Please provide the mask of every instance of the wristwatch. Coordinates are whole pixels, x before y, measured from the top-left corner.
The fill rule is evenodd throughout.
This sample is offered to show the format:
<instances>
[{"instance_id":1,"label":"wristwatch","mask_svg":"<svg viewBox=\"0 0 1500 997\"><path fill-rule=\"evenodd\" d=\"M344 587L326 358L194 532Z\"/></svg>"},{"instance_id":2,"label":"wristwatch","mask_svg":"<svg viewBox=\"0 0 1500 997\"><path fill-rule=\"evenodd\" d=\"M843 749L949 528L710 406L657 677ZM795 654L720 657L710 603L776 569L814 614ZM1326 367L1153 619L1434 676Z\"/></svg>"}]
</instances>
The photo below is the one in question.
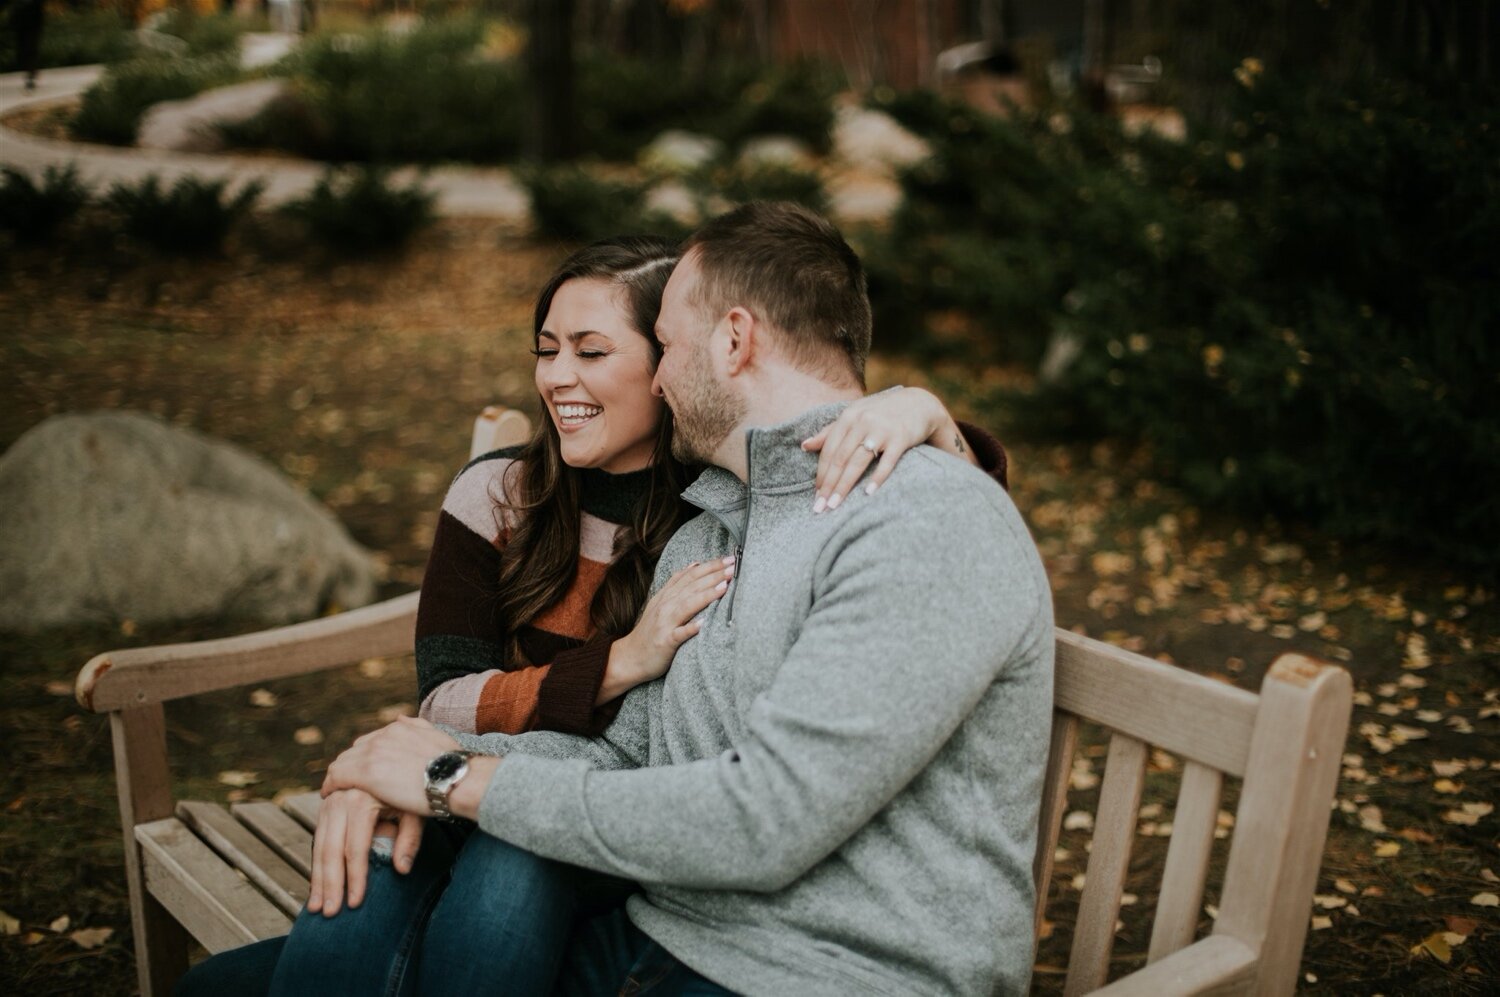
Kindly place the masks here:
<instances>
[{"instance_id":1,"label":"wristwatch","mask_svg":"<svg viewBox=\"0 0 1500 997\"><path fill-rule=\"evenodd\" d=\"M473 753L466 751L450 751L439 755L427 764L425 789L428 804L434 816L443 819L453 818L449 803L452 790L469 770L469 759Z\"/></svg>"}]
</instances>

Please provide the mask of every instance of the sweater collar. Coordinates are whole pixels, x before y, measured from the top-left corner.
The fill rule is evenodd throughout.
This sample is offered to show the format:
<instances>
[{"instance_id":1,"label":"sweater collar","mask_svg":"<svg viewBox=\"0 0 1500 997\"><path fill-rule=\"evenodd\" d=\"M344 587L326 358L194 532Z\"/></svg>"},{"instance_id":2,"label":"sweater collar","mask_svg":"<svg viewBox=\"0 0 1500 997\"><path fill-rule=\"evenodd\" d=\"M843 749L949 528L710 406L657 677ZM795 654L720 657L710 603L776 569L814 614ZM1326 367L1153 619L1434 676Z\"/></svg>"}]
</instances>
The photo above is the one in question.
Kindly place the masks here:
<instances>
[{"instance_id":1,"label":"sweater collar","mask_svg":"<svg viewBox=\"0 0 1500 997\"><path fill-rule=\"evenodd\" d=\"M745 502L747 493L781 492L806 488L814 482L819 455L802 450L801 443L833 421L849 403L836 402L817 406L786 422L768 427L753 427L748 430L746 443L750 475L749 487L732 473L717 466L709 466L682 495L685 500L704 510L724 510Z\"/></svg>"},{"instance_id":2,"label":"sweater collar","mask_svg":"<svg viewBox=\"0 0 1500 997\"><path fill-rule=\"evenodd\" d=\"M650 489L652 469L648 467L636 471L614 474L595 468L583 468L578 470L581 510L616 525L628 524L634 511Z\"/></svg>"}]
</instances>

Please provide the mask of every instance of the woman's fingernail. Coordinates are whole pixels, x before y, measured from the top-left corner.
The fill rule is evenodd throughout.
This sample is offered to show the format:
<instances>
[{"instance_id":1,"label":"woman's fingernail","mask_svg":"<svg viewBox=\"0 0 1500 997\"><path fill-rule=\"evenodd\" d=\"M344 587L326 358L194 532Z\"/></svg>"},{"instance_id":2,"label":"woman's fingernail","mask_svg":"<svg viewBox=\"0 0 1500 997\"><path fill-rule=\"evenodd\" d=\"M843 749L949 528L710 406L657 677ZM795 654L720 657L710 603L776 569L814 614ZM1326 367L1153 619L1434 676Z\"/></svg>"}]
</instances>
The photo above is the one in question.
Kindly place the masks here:
<instances>
[{"instance_id":1,"label":"woman's fingernail","mask_svg":"<svg viewBox=\"0 0 1500 997\"><path fill-rule=\"evenodd\" d=\"M827 506L830 511L838 508L842 501L842 496L835 492L828 500Z\"/></svg>"},{"instance_id":2,"label":"woman's fingernail","mask_svg":"<svg viewBox=\"0 0 1500 997\"><path fill-rule=\"evenodd\" d=\"M736 561L736 557L733 553L723 558L722 563L726 565L733 565Z\"/></svg>"},{"instance_id":3,"label":"woman's fingernail","mask_svg":"<svg viewBox=\"0 0 1500 997\"><path fill-rule=\"evenodd\" d=\"M716 591L722 592L726 590L729 583L727 579L720 582L716 587Z\"/></svg>"},{"instance_id":4,"label":"woman's fingernail","mask_svg":"<svg viewBox=\"0 0 1500 997\"><path fill-rule=\"evenodd\" d=\"M864 488L866 495L873 495L876 491L878 487L877 483L871 482Z\"/></svg>"},{"instance_id":5,"label":"woman's fingernail","mask_svg":"<svg viewBox=\"0 0 1500 997\"><path fill-rule=\"evenodd\" d=\"M823 496L819 495L816 499L813 508L815 514L823 512L827 506L827 502Z\"/></svg>"}]
</instances>

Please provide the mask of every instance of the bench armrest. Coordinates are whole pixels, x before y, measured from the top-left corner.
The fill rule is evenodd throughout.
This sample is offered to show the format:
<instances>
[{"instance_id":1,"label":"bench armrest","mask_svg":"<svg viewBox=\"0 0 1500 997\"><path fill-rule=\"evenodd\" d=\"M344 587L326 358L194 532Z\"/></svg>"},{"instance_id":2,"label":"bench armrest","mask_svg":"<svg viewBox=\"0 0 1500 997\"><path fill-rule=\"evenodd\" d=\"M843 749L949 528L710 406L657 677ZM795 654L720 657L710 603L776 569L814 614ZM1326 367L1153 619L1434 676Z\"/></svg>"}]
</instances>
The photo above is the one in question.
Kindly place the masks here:
<instances>
[{"instance_id":1,"label":"bench armrest","mask_svg":"<svg viewBox=\"0 0 1500 997\"><path fill-rule=\"evenodd\" d=\"M74 692L81 706L95 712L108 712L348 665L367 658L406 654L412 650L419 592L413 592L371 606L302 623L230 638L105 652L93 658L80 670Z\"/></svg>"},{"instance_id":2,"label":"bench armrest","mask_svg":"<svg viewBox=\"0 0 1500 997\"><path fill-rule=\"evenodd\" d=\"M1236 994L1248 992L1253 984L1257 955L1244 943L1225 935L1213 935L1198 941L1095 992L1108 997L1161 997L1165 995Z\"/></svg>"}]
</instances>

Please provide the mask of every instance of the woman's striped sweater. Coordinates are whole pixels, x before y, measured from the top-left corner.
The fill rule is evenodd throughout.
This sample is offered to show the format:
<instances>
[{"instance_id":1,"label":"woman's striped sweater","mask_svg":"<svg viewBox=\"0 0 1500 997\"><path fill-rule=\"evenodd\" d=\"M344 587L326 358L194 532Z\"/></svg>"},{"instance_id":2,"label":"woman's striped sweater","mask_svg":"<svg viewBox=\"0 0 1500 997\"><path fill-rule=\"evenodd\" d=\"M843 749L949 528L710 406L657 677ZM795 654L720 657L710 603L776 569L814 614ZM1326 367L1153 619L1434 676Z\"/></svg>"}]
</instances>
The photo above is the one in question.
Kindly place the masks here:
<instances>
[{"instance_id":1,"label":"woman's striped sweater","mask_svg":"<svg viewBox=\"0 0 1500 997\"><path fill-rule=\"evenodd\" d=\"M515 733L536 728L590 735L600 733L613 717L614 709L595 707L613 641L592 631L589 610L613 556L614 539L649 486L649 469L615 476L593 468L580 471L580 549L576 574L564 598L519 630L515 637L526 662L507 669L503 650L509 639L496 618L501 552L509 528L502 515L508 471L515 465L520 448L506 448L475 459L460 472L445 497L422 587L416 627L416 661L421 717L472 733ZM1006 486L1008 460L1000 442L980 428L959 424L981 467Z\"/></svg>"}]
</instances>

